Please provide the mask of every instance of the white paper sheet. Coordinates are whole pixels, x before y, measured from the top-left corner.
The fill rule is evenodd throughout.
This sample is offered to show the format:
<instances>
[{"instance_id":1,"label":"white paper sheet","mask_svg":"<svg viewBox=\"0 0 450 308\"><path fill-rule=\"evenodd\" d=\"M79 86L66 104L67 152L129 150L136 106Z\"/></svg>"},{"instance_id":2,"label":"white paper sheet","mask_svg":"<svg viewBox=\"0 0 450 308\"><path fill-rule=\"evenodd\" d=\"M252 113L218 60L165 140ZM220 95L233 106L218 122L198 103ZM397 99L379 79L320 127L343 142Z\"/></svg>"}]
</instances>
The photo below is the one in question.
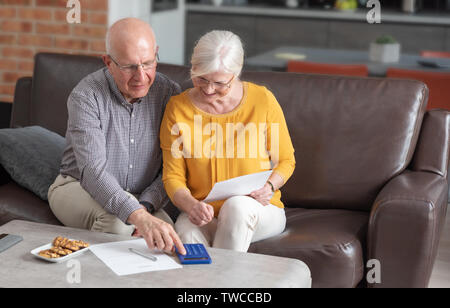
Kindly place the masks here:
<instances>
[{"instance_id":1,"label":"white paper sheet","mask_svg":"<svg viewBox=\"0 0 450 308\"><path fill-rule=\"evenodd\" d=\"M152 271L168 270L172 269L181 268L183 267L171 257L160 251L156 250L150 250L147 246L145 240L141 238L142 239L106 243L91 246L90 250L115 273L120 276ZM133 248L140 251L157 256L157 261L152 261L129 251L129 248Z\"/></svg>"},{"instance_id":2,"label":"white paper sheet","mask_svg":"<svg viewBox=\"0 0 450 308\"><path fill-rule=\"evenodd\" d=\"M228 180L216 183L208 195L203 201L208 202L219 200L224 200L229 198L233 196L242 196L247 195L256 190L262 188L269 178L272 172L272 170L251 174L233 178Z\"/></svg>"}]
</instances>

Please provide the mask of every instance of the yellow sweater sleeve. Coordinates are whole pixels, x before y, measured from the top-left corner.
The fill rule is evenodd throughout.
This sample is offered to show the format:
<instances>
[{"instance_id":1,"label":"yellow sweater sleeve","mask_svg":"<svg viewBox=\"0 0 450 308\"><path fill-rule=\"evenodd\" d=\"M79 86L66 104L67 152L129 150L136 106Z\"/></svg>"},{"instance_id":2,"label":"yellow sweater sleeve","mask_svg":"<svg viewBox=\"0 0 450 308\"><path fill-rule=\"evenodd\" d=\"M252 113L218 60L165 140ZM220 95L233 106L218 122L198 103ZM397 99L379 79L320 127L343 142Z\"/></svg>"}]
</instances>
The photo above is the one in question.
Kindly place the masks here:
<instances>
[{"instance_id":1,"label":"yellow sweater sleeve","mask_svg":"<svg viewBox=\"0 0 450 308\"><path fill-rule=\"evenodd\" d=\"M267 145L271 160L274 164L273 171L280 175L284 180L285 184L294 171L296 162L295 163L294 149L282 109L275 97L268 89L267 91L267 97L269 105L267 134Z\"/></svg>"},{"instance_id":2,"label":"yellow sweater sleeve","mask_svg":"<svg viewBox=\"0 0 450 308\"><path fill-rule=\"evenodd\" d=\"M174 126L177 122L175 106L180 99L179 95L171 98L166 107L160 129L160 141L163 157L163 178L162 178L165 189L170 199L173 200L173 196L178 189L185 189L189 190L186 184L186 167L185 160L178 148L172 146L177 143L177 139L181 137L180 133L176 134L172 134L172 130L177 131L176 127Z\"/></svg>"}]
</instances>

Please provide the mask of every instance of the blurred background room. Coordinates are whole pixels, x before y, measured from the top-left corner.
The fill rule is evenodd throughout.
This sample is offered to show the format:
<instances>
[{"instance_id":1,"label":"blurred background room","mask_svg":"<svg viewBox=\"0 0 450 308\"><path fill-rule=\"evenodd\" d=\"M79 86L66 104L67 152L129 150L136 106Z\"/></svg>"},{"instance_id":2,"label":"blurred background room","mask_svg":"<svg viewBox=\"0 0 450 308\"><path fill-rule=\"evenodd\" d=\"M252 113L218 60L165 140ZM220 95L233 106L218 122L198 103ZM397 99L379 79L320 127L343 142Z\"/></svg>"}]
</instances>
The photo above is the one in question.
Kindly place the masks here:
<instances>
[{"instance_id":1,"label":"blurred background room","mask_svg":"<svg viewBox=\"0 0 450 308\"><path fill-rule=\"evenodd\" d=\"M196 41L202 34L214 29L224 29L233 31L241 37L245 45L247 70L263 70L292 71L309 73L352 74L380 77L396 77L415 78L425 81L431 89L430 107L450 108L442 99L442 91L447 91L445 84L450 77L450 0L216 0L81 0L77 1L57 0L0 0L0 125L7 128L9 121L8 116L13 98L15 84L18 78L33 75L33 56L39 52L52 52L100 56L104 51L104 37L108 26L122 17L133 16L148 21L154 27L159 45L161 62L189 65L191 52ZM74 3L79 3L80 23L68 23L68 15L74 7Z\"/></svg>"}]
</instances>

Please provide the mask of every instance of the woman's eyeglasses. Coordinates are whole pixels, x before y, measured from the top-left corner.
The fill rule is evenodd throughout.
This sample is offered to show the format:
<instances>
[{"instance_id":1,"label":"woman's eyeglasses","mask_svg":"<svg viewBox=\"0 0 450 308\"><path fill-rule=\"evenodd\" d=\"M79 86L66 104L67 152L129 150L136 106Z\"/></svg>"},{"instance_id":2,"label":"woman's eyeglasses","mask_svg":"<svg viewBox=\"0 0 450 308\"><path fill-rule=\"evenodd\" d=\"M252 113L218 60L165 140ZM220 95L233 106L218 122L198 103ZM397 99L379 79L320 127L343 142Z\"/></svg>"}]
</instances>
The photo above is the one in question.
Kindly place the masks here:
<instances>
[{"instance_id":1,"label":"woman's eyeglasses","mask_svg":"<svg viewBox=\"0 0 450 308\"><path fill-rule=\"evenodd\" d=\"M227 83L221 82L213 82L206 79L202 77L196 77L198 85L202 87L205 87L210 85L211 84L214 89L219 91L222 90L229 89L231 86L232 81L234 80L235 76L233 76L230 81L226 82Z\"/></svg>"}]
</instances>

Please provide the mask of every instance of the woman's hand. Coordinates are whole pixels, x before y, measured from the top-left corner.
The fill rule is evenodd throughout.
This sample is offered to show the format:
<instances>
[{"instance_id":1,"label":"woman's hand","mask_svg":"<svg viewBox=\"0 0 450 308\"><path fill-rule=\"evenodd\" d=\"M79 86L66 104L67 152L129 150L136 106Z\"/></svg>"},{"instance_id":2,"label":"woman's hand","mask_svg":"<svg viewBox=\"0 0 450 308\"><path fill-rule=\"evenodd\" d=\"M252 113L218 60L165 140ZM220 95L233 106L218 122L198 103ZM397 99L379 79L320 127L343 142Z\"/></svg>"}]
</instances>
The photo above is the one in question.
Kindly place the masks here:
<instances>
[{"instance_id":1,"label":"woman's hand","mask_svg":"<svg viewBox=\"0 0 450 308\"><path fill-rule=\"evenodd\" d=\"M206 203L201 201L197 201L188 213L190 221L194 224L200 227L207 224L213 219L214 215L214 208L210 205Z\"/></svg>"},{"instance_id":2,"label":"woman's hand","mask_svg":"<svg viewBox=\"0 0 450 308\"><path fill-rule=\"evenodd\" d=\"M270 204L270 201L273 195L272 188L269 183L266 183L262 188L254 191L249 194L249 196L253 198L260 203L265 206Z\"/></svg>"},{"instance_id":3,"label":"woman's hand","mask_svg":"<svg viewBox=\"0 0 450 308\"><path fill-rule=\"evenodd\" d=\"M173 200L174 205L182 211L188 214L190 221L194 224L198 226L202 226L207 224L213 219L214 215L214 208L210 205L204 202L199 201L193 197L188 189L179 189L174 193Z\"/></svg>"}]
</instances>

